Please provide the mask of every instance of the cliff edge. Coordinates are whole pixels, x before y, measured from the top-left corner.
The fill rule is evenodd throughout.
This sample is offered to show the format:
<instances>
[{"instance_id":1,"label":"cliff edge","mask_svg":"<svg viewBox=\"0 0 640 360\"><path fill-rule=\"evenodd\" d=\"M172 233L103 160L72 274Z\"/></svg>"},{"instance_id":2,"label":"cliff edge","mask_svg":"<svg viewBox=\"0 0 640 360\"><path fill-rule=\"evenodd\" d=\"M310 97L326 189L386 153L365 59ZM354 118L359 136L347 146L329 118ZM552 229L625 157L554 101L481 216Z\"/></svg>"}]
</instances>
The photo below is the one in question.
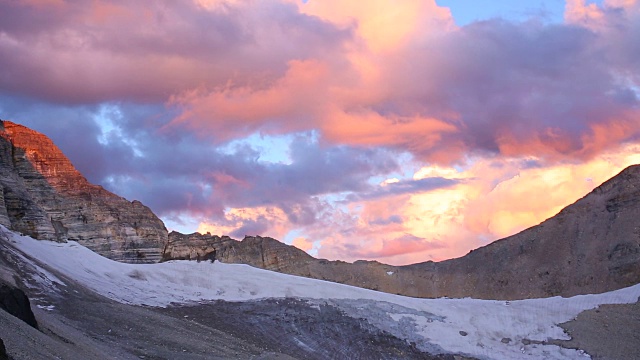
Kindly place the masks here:
<instances>
[{"instance_id":1,"label":"cliff edge","mask_svg":"<svg viewBox=\"0 0 640 360\"><path fill-rule=\"evenodd\" d=\"M0 224L38 239L61 241L73 240L106 257L124 262L156 262L160 260L161 252L167 240L167 231L162 221L145 206L137 201L131 202L87 181L49 138L42 134L18 124L0 120Z\"/></svg>"}]
</instances>

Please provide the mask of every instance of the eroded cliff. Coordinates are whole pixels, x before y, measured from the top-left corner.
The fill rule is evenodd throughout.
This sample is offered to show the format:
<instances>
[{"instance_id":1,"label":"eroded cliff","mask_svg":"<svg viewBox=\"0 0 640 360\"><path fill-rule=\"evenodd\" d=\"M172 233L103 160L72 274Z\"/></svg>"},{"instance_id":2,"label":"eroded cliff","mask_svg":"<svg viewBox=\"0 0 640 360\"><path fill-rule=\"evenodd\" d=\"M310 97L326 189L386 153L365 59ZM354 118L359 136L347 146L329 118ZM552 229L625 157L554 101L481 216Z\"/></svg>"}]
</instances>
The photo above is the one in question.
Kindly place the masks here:
<instances>
[{"instance_id":1,"label":"eroded cliff","mask_svg":"<svg viewBox=\"0 0 640 360\"><path fill-rule=\"evenodd\" d=\"M60 241L74 240L96 252L111 259L128 262L157 262L167 241L167 231L162 221L153 214L150 209L137 201L131 202L87 181L74 167L55 144L44 135L23 126L7 121L0 121L0 224L38 239L44 239Z\"/></svg>"}]
</instances>

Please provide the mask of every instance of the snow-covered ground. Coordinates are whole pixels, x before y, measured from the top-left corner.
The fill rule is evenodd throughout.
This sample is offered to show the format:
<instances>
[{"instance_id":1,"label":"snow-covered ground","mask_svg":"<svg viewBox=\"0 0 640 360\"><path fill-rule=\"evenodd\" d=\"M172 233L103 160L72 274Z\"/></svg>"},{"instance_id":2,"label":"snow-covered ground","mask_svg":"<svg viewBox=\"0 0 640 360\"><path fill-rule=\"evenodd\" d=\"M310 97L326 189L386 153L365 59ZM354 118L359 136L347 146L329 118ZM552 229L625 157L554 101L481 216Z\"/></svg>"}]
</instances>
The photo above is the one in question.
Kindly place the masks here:
<instances>
[{"instance_id":1,"label":"snow-covered ground","mask_svg":"<svg viewBox=\"0 0 640 360\"><path fill-rule=\"evenodd\" d=\"M330 300L339 306L341 300L360 300L364 306L358 308L359 314L371 315L372 323L395 322L404 326L393 334L412 341L417 337L448 352L465 354L484 359L585 359L590 357L582 351L535 343L552 339L569 339L557 325L575 318L580 312L605 304L635 303L640 296L640 285L603 294L514 301L509 302L471 299L419 299L383 293L340 284L282 274L255 268L246 265L185 261L177 261L145 265L119 263L100 256L75 242L61 243L34 240L29 237L21 236L0 228L10 239L13 246L28 257L37 259L56 271L109 298L127 304L164 307L172 303L189 303L213 300L240 301L292 297L315 301ZM38 266L40 270L39 279L43 286L59 283L64 286L63 280Z\"/></svg>"}]
</instances>

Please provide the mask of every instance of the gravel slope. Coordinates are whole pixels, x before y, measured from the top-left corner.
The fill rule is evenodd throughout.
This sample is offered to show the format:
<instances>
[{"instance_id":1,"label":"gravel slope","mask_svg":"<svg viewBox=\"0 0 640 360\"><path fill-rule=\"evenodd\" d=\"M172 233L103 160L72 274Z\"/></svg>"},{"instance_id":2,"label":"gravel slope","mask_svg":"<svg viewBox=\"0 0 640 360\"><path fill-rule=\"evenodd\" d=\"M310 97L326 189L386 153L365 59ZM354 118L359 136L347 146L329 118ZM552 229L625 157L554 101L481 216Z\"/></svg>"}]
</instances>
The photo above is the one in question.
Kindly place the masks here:
<instances>
[{"instance_id":1,"label":"gravel slope","mask_svg":"<svg viewBox=\"0 0 640 360\"><path fill-rule=\"evenodd\" d=\"M561 325L572 338L572 340L560 343L563 346L581 348L591 355L594 360L637 360L640 356L640 302L633 304L603 305L596 309L584 311L574 320Z\"/></svg>"}]
</instances>

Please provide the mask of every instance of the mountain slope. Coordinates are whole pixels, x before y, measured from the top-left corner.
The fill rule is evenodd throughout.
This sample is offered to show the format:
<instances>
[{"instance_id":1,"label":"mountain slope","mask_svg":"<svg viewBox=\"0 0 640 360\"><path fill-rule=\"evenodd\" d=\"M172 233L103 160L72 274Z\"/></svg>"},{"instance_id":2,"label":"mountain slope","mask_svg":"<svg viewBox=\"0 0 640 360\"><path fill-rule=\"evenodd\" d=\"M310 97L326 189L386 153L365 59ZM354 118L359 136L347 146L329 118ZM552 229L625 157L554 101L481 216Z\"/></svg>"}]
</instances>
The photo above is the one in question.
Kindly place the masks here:
<instances>
[{"instance_id":1,"label":"mountain slope","mask_svg":"<svg viewBox=\"0 0 640 360\"><path fill-rule=\"evenodd\" d=\"M40 239L63 241L76 240L99 254L118 260L132 262L157 262L160 258L160 252L167 240L167 232L162 221L155 216L149 209L137 201L130 202L98 186L91 184L75 169L71 163L49 138L37 132L12 122L0 120L0 224Z\"/></svg>"},{"instance_id":2,"label":"mountain slope","mask_svg":"<svg viewBox=\"0 0 640 360\"><path fill-rule=\"evenodd\" d=\"M271 270L416 297L472 297L492 299L517 299L560 295L565 296L609 291L640 283L640 165L635 165L626 169L553 217L538 225L473 251L463 257L437 263L431 262L396 267L372 261L358 261L352 264L340 261L330 261L312 258L302 251L269 238L247 237L241 242L209 235L170 233L167 249L163 254L164 259L206 258L215 252L217 259L226 262L244 263Z\"/></svg>"},{"instance_id":3,"label":"mountain slope","mask_svg":"<svg viewBox=\"0 0 640 360\"><path fill-rule=\"evenodd\" d=\"M560 295L570 296L582 293L599 293L640 283L640 166L636 165L626 169L553 217L538 225L474 251L463 257L436 264L420 264L413 267L435 275L446 274L439 279L450 287L438 291L448 296L459 296L466 293L473 293L485 297L500 294L506 298L522 298Z\"/></svg>"}]
</instances>

